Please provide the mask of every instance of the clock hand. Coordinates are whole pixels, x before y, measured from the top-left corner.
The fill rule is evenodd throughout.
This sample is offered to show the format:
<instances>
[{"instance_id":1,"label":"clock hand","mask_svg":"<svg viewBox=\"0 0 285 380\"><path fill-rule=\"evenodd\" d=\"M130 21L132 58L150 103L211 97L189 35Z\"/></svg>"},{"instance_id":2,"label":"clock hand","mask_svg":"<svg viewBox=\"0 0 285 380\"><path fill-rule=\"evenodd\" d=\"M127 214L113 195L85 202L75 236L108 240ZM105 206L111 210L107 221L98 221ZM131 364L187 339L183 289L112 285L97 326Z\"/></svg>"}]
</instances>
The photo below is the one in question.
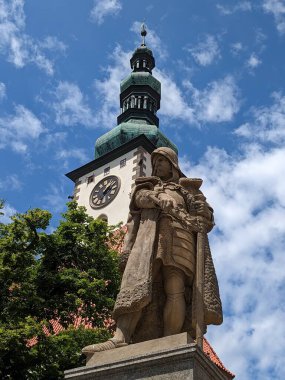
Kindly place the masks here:
<instances>
[{"instance_id":1,"label":"clock hand","mask_svg":"<svg viewBox=\"0 0 285 380\"><path fill-rule=\"evenodd\" d=\"M115 181L114 181L110 183L103 192L104 195L106 195L115 183Z\"/></svg>"}]
</instances>

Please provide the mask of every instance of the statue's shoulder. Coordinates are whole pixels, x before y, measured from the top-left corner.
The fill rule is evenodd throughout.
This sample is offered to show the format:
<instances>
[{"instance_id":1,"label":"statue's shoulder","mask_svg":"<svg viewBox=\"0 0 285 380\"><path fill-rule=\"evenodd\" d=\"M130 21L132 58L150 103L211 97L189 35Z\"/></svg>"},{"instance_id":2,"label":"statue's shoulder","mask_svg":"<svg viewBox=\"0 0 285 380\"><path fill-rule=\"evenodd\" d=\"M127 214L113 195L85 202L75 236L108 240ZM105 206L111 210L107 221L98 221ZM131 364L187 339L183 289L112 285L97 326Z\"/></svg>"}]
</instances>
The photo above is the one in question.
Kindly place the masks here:
<instances>
[{"instance_id":1,"label":"statue's shoulder","mask_svg":"<svg viewBox=\"0 0 285 380\"><path fill-rule=\"evenodd\" d=\"M161 181L159 177L151 176L147 177L140 177L136 178L135 183L136 186L141 185L152 184L154 186L161 183Z\"/></svg>"}]
</instances>

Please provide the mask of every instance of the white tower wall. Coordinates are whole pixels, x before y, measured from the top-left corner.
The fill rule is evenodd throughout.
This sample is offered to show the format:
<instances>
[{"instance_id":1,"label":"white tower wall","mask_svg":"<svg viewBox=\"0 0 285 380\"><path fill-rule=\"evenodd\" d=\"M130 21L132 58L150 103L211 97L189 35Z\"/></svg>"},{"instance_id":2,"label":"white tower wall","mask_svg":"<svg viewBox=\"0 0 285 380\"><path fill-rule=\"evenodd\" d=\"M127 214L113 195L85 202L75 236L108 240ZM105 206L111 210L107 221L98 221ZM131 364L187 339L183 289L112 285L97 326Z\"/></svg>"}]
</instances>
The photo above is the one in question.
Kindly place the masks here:
<instances>
[{"instance_id":1,"label":"white tower wall","mask_svg":"<svg viewBox=\"0 0 285 380\"><path fill-rule=\"evenodd\" d=\"M74 198L80 206L85 206L88 214L96 218L100 217L108 221L108 224L115 225L121 222L125 225L127 221L131 191L137 177L151 175L151 163L150 154L142 147L138 147L94 170L86 174L78 179L75 184L74 194ZM90 195L95 185L105 177L110 175L116 175L120 180L120 189L114 200L104 207L99 209L95 209L90 206ZM121 164L125 161L125 165Z\"/></svg>"}]
</instances>

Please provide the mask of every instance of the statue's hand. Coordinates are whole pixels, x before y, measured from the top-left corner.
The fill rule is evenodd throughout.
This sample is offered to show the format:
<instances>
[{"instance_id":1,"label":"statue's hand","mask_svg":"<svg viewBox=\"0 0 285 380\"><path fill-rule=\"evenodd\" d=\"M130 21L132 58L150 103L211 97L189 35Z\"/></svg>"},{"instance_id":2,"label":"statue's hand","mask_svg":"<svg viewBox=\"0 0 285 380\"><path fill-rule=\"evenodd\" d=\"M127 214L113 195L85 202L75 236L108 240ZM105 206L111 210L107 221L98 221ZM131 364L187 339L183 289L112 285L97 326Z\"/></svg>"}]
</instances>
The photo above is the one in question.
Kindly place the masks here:
<instances>
[{"instance_id":1,"label":"statue's hand","mask_svg":"<svg viewBox=\"0 0 285 380\"><path fill-rule=\"evenodd\" d=\"M160 194L159 197L159 206L160 206L162 210L166 211L166 212L172 209L177 207L177 204L175 200L166 194Z\"/></svg>"},{"instance_id":2,"label":"statue's hand","mask_svg":"<svg viewBox=\"0 0 285 380\"><path fill-rule=\"evenodd\" d=\"M202 195L204 194L196 194L198 195L194 195L194 206L198 215L203 217L209 220L211 220L212 216L212 214L206 202L206 198Z\"/></svg>"}]
</instances>

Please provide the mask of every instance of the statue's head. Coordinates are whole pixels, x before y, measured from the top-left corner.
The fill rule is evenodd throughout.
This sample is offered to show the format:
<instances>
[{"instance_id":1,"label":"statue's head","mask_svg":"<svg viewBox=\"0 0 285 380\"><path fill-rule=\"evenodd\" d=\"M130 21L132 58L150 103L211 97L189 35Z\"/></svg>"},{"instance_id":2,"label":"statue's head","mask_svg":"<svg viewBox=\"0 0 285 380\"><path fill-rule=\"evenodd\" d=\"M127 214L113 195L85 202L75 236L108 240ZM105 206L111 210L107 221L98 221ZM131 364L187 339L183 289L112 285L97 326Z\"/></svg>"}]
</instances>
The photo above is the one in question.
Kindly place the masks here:
<instances>
[{"instance_id":1,"label":"statue's head","mask_svg":"<svg viewBox=\"0 0 285 380\"><path fill-rule=\"evenodd\" d=\"M179 178L184 176L179 167L177 154L171 148L165 147L159 147L153 151L151 155L152 169L152 175L157 176L164 180L177 182Z\"/></svg>"}]
</instances>

